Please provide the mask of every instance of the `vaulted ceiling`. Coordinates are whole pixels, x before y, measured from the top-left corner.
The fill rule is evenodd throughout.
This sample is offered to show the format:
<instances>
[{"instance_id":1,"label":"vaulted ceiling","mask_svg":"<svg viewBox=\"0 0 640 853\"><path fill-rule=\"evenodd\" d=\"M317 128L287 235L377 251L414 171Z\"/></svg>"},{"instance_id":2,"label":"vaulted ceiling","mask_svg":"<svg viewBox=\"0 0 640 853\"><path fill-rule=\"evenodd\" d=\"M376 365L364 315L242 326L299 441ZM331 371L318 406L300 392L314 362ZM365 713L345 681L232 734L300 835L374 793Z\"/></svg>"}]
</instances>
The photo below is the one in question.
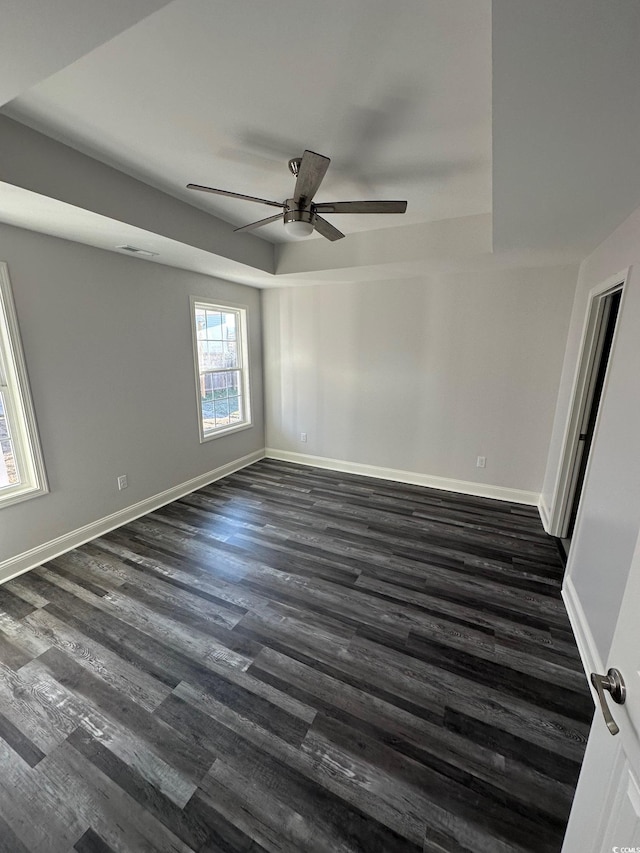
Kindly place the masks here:
<instances>
[{"instance_id":1,"label":"vaulted ceiling","mask_svg":"<svg viewBox=\"0 0 640 853\"><path fill-rule=\"evenodd\" d=\"M314 4L292 0L172 0L132 0L104 4L97 0L61 0L54 16L41 16L38 0L24 0L10 10L0 45L8 69L2 85L0 220L109 249L128 242L157 253L157 261L262 286L299 282L413 275L420 271L512 263L553 263L579 259L640 203L640 171L635 166L640 133L639 58L640 11L635 0L603 4L594 0L493 0L331 0ZM326 216L348 236L332 244L318 235L289 243L279 221L249 234L233 234L233 228L274 213L271 207L186 190L189 181L281 201L290 196L294 184L286 162L309 147L333 160L316 200L407 198L406 215Z\"/></svg>"}]
</instances>

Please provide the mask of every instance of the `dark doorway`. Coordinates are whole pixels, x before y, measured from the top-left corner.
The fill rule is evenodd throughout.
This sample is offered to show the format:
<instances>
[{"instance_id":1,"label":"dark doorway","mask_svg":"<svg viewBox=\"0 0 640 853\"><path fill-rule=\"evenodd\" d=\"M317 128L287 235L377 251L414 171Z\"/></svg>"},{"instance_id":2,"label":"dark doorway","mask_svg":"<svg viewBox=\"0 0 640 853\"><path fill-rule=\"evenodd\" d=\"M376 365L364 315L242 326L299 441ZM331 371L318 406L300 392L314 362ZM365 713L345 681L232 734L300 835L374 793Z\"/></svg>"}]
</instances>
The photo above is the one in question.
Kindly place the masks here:
<instances>
[{"instance_id":1,"label":"dark doorway","mask_svg":"<svg viewBox=\"0 0 640 853\"><path fill-rule=\"evenodd\" d=\"M618 288L604 297L593 361L591 366L585 406L581 422L577 448L572 475L572 491L569 503L570 508L567 528L563 544L567 553L574 529L596 425L598 412L601 399L619 311L622 289Z\"/></svg>"}]
</instances>

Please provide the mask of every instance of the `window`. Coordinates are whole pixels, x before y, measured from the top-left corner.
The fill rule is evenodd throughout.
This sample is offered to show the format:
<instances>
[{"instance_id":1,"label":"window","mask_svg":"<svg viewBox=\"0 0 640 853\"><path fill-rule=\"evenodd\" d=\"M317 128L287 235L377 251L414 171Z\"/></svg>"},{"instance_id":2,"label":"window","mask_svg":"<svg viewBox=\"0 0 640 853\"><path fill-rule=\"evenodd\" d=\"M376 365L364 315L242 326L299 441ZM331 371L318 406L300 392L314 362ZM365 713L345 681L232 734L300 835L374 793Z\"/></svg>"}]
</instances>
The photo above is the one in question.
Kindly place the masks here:
<instances>
[{"instance_id":1,"label":"window","mask_svg":"<svg viewBox=\"0 0 640 853\"><path fill-rule=\"evenodd\" d=\"M247 345L247 328L246 309L219 305L192 299L192 318L198 404L201 441L251 425L250 411Z\"/></svg>"},{"instance_id":2,"label":"window","mask_svg":"<svg viewBox=\"0 0 640 853\"><path fill-rule=\"evenodd\" d=\"M34 415L28 387L26 370L20 342L17 322L6 264L0 262L0 508L47 491L43 462L37 436Z\"/></svg>"}]
</instances>

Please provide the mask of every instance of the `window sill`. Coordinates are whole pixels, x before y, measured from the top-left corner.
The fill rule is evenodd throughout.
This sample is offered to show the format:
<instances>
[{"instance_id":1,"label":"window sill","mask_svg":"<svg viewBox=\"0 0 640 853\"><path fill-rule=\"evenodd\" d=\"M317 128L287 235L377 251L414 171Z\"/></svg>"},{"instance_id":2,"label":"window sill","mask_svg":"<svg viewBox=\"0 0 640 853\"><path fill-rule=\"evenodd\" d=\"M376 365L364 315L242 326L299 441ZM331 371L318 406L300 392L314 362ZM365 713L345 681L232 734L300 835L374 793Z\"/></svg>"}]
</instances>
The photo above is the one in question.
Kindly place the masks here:
<instances>
[{"instance_id":1,"label":"window sill","mask_svg":"<svg viewBox=\"0 0 640 853\"><path fill-rule=\"evenodd\" d=\"M204 443L225 436L248 429L253 428L253 423L243 423L241 424L228 427L205 434L201 434L200 443Z\"/></svg>"},{"instance_id":2,"label":"window sill","mask_svg":"<svg viewBox=\"0 0 640 853\"><path fill-rule=\"evenodd\" d=\"M0 510L6 507L49 493L49 489L43 485L39 485L20 488L13 491L7 491L4 495L0 493Z\"/></svg>"}]
</instances>

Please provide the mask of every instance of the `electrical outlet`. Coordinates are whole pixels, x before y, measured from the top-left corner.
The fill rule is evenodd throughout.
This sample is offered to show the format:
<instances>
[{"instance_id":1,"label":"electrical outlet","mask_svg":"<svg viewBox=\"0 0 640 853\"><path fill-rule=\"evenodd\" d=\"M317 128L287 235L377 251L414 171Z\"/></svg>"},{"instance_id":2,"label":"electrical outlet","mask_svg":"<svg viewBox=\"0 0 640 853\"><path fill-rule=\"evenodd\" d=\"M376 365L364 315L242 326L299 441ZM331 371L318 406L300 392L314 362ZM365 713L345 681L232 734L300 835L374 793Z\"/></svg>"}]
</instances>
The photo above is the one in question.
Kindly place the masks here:
<instances>
[{"instance_id":1,"label":"electrical outlet","mask_svg":"<svg viewBox=\"0 0 640 853\"><path fill-rule=\"evenodd\" d=\"M121 491L127 488L128 486L127 475L121 475L117 477L117 481L118 489Z\"/></svg>"},{"instance_id":2,"label":"electrical outlet","mask_svg":"<svg viewBox=\"0 0 640 853\"><path fill-rule=\"evenodd\" d=\"M301 432L300 437L300 441L303 442L307 442L307 433L305 432Z\"/></svg>"},{"instance_id":3,"label":"electrical outlet","mask_svg":"<svg viewBox=\"0 0 640 853\"><path fill-rule=\"evenodd\" d=\"M486 466L486 457L484 456L478 456L476 466L479 468L485 468Z\"/></svg>"}]
</instances>

